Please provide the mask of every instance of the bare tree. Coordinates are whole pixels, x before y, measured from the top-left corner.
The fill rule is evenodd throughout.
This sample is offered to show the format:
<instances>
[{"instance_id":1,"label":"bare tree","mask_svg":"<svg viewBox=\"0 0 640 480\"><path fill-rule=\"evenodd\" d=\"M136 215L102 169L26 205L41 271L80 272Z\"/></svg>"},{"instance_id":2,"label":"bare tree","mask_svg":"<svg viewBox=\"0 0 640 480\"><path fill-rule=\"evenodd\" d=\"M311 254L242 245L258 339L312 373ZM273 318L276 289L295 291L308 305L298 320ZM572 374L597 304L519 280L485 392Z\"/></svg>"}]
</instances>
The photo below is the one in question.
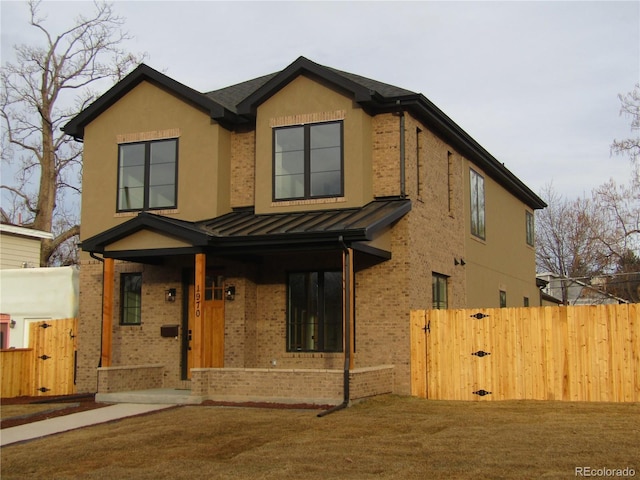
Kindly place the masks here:
<instances>
[{"instance_id":1,"label":"bare tree","mask_svg":"<svg viewBox=\"0 0 640 480\"><path fill-rule=\"evenodd\" d=\"M598 218L597 223L603 227L593 231L594 236L604 256L608 257L611 274L607 282L607 288L610 293L629 301L636 302L640 300L638 288L640 281L640 186L638 182L631 181L628 187L618 184L611 180L593 191L593 201L596 206L595 213Z\"/></svg>"},{"instance_id":2,"label":"bare tree","mask_svg":"<svg viewBox=\"0 0 640 480\"><path fill-rule=\"evenodd\" d=\"M618 154L628 155L634 167L635 179L636 183L640 182L640 83L635 85L634 89L626 94L618 94L621 104L620 114L631 117L631 127L632 135L630 138L619 140L614 140L611 148L613 153Z\"/></svg>"},{"instance_id":3,"label":"bare tree","mask_svg":"<svg viewBox=\"0 0 640 480\"><path fill-rule=\"evenodd\" d=\"M610 259L610 265L617 265L625 258L629 257L629 252L638 254L640 246L640 184L631 181L629 187L622 185L617 185L615 181L611 180L593 191L593 201L596 207L594 211L600 229L594 229L593 234L602 249L602 254Z\"/></svg>"},{"instance_id":4,"label":"bare tree","mask_svg":"<svg viewBox=\"0 0 640 480\"><path fill-rule=\"evenodd\" d=\"M10 212L5 212L15 223L20 216L24 225L36 229L54 233L54 239L43 241L40 265L62 260L55 252L65 242L79 236L78 209L63 206L65 193L80 196L81 148L69 137L61 133L60 127L87 106L96 97L90 88L101 80L119 80L144 57L125 52L120 45L131 37L122 30L124 19L116 15L111 4L94 2L94 12L88 16L78 16L70 28L56 35L45 27L46 18L40 15L40 1L27 2L30 14L29 25L41 33L42 43L36 46L26 45L14 46L17 62L3 65L0 75L2 86L0 97L1 115L5 125L2 141L2 161L10 163L17 173L12 184L4 184L0 186L8 196L8 201L3 203L13 205Z\"/></svg>"},{"instance_id":5,"label":"bare tree","mask_svg":"<svg viewBox=\"0 0 640 480\"><path fill-rule=\"evenodd\" d=\"M550 272L566 279L588 279L604 271L608 260L603 254L594 238L593 231L601 230L600 219L595 213L595 205L592 200L585 198L579 198L575 200L568 200L555 191L552 185L546 185L541 194L549 207L536 212L536 260L538 272ZM567 299L566 285L563 284L563 300L566 304Z\"/></svg>"}]
</instances>

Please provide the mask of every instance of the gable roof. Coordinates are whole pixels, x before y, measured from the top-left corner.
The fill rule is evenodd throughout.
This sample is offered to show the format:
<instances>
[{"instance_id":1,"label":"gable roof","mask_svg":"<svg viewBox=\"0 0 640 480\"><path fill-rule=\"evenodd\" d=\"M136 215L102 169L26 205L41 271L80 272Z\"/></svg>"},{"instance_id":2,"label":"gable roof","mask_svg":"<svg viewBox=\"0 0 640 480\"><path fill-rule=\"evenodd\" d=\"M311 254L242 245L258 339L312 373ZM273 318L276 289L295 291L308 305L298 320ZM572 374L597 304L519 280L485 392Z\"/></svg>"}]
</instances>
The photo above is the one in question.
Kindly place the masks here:
<instances>
[{"instance_id":1,"label":"gable roof","mask_svg":"<svg viewBox=\"0 0 640 480\"><path fill-rule=\"evenodd\" d=\"M546 203L442 111L422 94L371 79L318 64L304 57L300 57L282 71L263 76L221 89L205 93L200 93L142 64L120 82L63 127L64 132L81 140L86 125L142 81L147 80L168 90L209 113L212 118L227 128L243 124L254 123L258 106L300 75L305 75L331 85L348 95L368 113L409 112L440 136L449 142L465 156L532 209L546 208Z\"/></svg>"},{"instance_id":2,"label":"gable roof","mask_svg":"<svg viewBox=\"0 0 640 480\"><path fill-rule=\"evenodd\" d=\"M147 81L153 84L171 92L185 101L208 113L211 118L221 123L232 122L236 116L226 108L211 98L163 74L144 64L140 65L70 121L61 128L64 132L78 140L84 138L84 127L119 100L126 94L142 82Z\"/></svg>"}]
</instances>

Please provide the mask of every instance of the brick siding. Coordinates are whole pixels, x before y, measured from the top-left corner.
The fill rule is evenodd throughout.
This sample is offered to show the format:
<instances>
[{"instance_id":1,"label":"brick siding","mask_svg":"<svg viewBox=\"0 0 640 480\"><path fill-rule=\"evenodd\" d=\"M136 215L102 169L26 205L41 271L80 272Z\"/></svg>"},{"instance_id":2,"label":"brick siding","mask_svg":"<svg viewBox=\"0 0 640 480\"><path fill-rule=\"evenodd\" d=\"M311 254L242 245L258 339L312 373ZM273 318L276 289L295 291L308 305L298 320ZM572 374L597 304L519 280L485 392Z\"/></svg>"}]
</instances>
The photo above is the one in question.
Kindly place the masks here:
<instances>
[{"instance_id":1,"label":"brick siding","mask_svg":"<svg viewBox=\"0 0 640 480\"><path fill-rule=\"evenodd\" d=\"M449 276L449 301L451 307L464 306L466 292L463 272L454 266L454 258L464 258L464 234L462 200L462 156L410 116L405 115L405 150L406 192L412 203L412 211L391 228L392 258L356 272L356 333L355 370L352 374L352 399L383 393L410 394L410 376L409 311L430 305L432 271ZM341 250L336 243L336 251L324 253L264 255L258 263L233 261L211 257L208 264L223 268L226 283L236 286L235 300L225 302L225 369L193 369L192 394L213 398L230 397L338 403L342 400L342 353L302 353L286 351L287 272L291 270L341 269ZM83 255L80 273L80 325L77 388L79 392L100 390L104 392L157 385L182 389L182 332L184 303L183 272L193 268L193 258L176 259L159 266L116 262L112 368L100 370L98 386L102 300L102 264ZM384 113L373 118L372 156L374 196L400 195L399 117ZM253 205L255 185L253 165L255 153L255 132L235 132L231 138L231 206ZM119 283L122 272L143 272L142 326L119 326ZM161 326L170 324L180 324L178 339L160 337ZM177 299L173 303L164 301L165 289L177 288ZM418 154L420 158L420 196L417 181ZM416 128L422 129L420 147L418 152ZM450 193L454 208L449 210Z\"/></svg>"}]
</instances>

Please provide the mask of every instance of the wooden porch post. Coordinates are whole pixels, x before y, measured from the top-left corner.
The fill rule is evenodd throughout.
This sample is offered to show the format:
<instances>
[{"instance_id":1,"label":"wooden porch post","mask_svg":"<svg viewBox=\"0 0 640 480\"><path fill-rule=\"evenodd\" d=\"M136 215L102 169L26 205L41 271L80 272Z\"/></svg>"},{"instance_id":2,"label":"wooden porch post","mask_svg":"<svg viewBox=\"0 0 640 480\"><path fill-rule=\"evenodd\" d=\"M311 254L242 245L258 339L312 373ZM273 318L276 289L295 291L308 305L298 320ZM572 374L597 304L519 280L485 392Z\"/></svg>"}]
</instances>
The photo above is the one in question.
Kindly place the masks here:
<instances>
[{"instance_id":1,"label":"wooden porch post","mask_svg":"<svg viewBox=\"0 0 640 480\"><path fill-rule=\"evenodd\" d=\"M111 366L112 358L112 334L114 295L114 258L104 258L103 271L103 294L102 317L102 334L101 357L101 367L107 367Z\"/></svg>"},{"instance_id":2,"label":"wooden porch post","mask_svg":"<svg viewBox=\"0 0 640 480\"><path fill-rule=\"evenodd\" d=\"M205 290L206 268L206 253L197 253L195 257L194 301L194 320L192 340L192 362L193 368L202 368L204 365L203 339L204 327L204 304Z\"/></svg>"},{"instance_id":3,"label":"wooden porch post","mask_svg":"<svg viewBox=\"0 0 640 480\"><path fill-rule=\"evenodd\" d=\"M353 248L348 248L343 251L343 281L344 289L343 293L344 341L345 354L348 347L348 367L350 370L354 368L354 347L355 343L354 334L354 306L355 302L354 295L354 283L355 285L353 262Z\"/></svg>"}]
</instances>

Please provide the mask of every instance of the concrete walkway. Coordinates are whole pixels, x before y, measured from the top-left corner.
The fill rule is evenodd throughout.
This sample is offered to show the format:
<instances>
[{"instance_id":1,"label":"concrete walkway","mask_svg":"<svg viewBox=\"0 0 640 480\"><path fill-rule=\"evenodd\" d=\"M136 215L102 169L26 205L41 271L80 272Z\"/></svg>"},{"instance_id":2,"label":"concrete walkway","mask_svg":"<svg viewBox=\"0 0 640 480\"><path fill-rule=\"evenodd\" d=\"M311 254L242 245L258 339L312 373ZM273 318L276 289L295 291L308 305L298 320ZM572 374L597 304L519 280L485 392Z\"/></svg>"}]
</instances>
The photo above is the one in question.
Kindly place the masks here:
<instances>
[{"instance_id":1,"label":"concrete walkway","mask_svg":"<svg viewBox=\"0 0 640 480\"><path fill-rule=\"evenodd\" d=\"M119 419L166 409L175 406L170 404L136 404L122 403L54 418L0 430L0 446L4 446L19 442L25 441L84 427L108 422Z\"/></svg>"}]
</instances>

